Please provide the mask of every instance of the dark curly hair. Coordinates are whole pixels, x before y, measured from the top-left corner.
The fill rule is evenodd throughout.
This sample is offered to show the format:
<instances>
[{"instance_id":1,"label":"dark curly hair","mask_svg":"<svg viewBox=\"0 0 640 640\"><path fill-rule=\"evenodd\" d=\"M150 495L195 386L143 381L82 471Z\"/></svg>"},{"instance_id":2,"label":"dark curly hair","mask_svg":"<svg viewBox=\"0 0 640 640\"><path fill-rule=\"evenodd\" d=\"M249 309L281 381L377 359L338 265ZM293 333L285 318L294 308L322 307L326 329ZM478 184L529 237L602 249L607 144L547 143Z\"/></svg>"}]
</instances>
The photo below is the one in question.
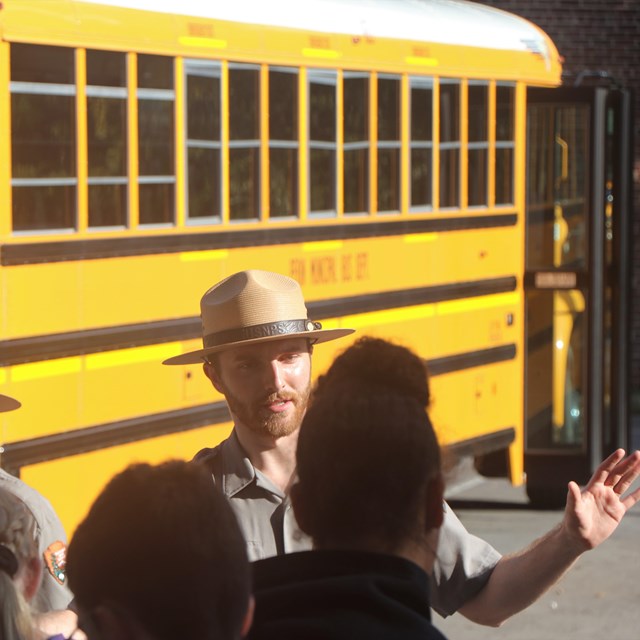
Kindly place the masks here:
<instances>
[{"instance_id":1,"label":"dark curly hair","mask_svg":"<svg viewBox=\"0 0 640 640\"><path fill-rule=\"evenodd\" d=\"M426 367L423 360L406 348L384 339L365 336L356 341L336 358L327 373L319 377L313 396L321 396L329 387L349 385L354 383L374 387L382 387L389 391L395 391L404 396L413 398L425 408L430 404L430 392Z\"/></svg>"},{"instance_id":2,"label":"dark curly hair","mask_svg":"<svg viewBox=\"0 0 640 640\"><path fill-rule=\"evenodd\" d=\"M202 465L178 461L171 461L155 466L144 464L133 465L116 475L103 490L78 528L69 545L67 567L69 584L80 612L90 613L97 605L116 607L133 615L155 639L234 640L238 638L251 593L250 571L244 541L235 516L225 498L213 485L210 474Z\"/></svg>"},{"instance_id":3,"label":"dark curly hair","mask_svg":"<svg viewBox=\"0 0 640 640\"><path fill-rule=\"evenodd\" d=\"M440 451L426 408L429 402L429 388L425 365L419 357L405 348L377 338L361 338L338 357L325 375L320 378L300 431L297 452L298 486L296 490L308 508L306 526L317 547L358 547L367 542L373 542L382 550L393 552L419 530L430 479L440 473Z\"/></svg>"}]
</instances>

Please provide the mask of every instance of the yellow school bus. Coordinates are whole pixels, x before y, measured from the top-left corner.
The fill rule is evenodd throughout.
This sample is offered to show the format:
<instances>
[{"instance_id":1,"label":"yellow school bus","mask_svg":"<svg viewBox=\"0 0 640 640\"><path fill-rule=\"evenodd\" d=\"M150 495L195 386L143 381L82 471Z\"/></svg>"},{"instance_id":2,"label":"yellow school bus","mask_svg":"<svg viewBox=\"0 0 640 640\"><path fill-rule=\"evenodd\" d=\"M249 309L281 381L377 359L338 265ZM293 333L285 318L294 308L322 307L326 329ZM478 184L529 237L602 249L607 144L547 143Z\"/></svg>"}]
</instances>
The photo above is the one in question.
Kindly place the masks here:
<instances>
[{"instance_id":1,"label":"yellow school bus","mask_svg":"<svg viewBox=\"0 0 640 640\"><path fill-rule=\"evenodd\" d=\"M226 406L197 366L161 367L161 360L198 347L200 336L198 299L209 286L239 269L258 268L286 273L301 282L312 318L329 327L354 327L358 333L387 337L414 348L429 363L434 399L432 414L444 447L477 456L507 451L510 480L522 483L524 450L526 125L528 87L554 87L560 83L561 65L554 44L534 25L506 13L463 1L341 0L199 2L195 0L3 0L0 10L0 380L3 391L21 400L22 410L2 416L2 465L47 495L71 532L109 476L133 461L185 457L226 437L231 427ZM313 374L322 371L347 340L316 349Z\"/></svg>"}]
</instances>

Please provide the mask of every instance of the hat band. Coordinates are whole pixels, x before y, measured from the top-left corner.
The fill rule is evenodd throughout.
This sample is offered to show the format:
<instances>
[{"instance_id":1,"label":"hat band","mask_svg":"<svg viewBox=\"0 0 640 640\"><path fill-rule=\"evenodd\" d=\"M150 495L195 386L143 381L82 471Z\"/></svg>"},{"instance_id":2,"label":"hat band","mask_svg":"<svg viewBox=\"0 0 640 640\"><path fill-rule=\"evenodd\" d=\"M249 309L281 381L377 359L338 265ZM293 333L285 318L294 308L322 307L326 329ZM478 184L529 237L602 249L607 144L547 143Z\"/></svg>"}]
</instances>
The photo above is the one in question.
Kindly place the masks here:
<instances>
[{"instance_id":1,"label":"hat band","mask_svg":"<svg viewBox=\"0 0 640 640\"><path fill-rule=\"evenodd\" d=\"M315 322L308 319L301 320L289 320L260 324L238 329L227 330L205 335L203 339L204 348L216 347L221 345L274 336L305 333L320 330L322 326L320 322Z\"/></svg>"}]
</instances>

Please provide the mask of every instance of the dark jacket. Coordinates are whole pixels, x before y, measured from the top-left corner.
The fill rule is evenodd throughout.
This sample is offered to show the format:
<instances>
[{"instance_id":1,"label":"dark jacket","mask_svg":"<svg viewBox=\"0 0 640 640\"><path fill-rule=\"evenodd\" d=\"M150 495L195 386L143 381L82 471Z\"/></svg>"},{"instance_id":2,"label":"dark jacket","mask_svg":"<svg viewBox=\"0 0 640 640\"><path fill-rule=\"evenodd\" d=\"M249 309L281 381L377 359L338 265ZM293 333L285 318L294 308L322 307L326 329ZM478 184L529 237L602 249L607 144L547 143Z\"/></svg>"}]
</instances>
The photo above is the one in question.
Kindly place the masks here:
<instances>
[{"instance_id":1,"label":"dark jacket","mask_svg":"<svg viewBox=\"0 0 640 640\"><path fill-rule=\"evenodd\" d=\"M308 640L335 640L364 638L371 640L405 639L410 640L444 640L444 636L432 625L429 603L429 577L413 562L395 556L362 552L321 550L294 553L253 562L256 611L249 639Z\"/></svg>"}]
</instances>

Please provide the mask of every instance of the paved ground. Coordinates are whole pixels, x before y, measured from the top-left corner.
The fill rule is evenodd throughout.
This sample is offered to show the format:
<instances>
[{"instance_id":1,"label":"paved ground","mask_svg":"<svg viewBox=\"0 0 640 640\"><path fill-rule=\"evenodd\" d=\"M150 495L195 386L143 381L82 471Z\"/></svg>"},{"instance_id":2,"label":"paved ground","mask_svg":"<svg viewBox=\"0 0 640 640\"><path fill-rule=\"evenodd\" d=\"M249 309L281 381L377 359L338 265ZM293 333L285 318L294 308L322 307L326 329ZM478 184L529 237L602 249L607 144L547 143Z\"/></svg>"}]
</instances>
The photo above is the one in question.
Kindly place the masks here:
<instances>
[{"instance_id":1,"label":"paved ground","mask_svg":"<svg viewBox=\"0 0 640 640\"><path fill-rule=\"evenodd\" d=\"M558 639L595 640L640 640L640 503L628 514L611 539L597 549L584 555L562 581L530 608L512 619L499 629L478 627L458 614L445 620L434 615L436 624L450 640L467 638L475 640L554 640ZM561 518L561 512L529 510L524 488L513 488L505 480L490 480L470 477L461 490L457 490L447 498L469 530L488 540L504 554L520 549L555 525Z\"/></svg>"}]
</instances>

